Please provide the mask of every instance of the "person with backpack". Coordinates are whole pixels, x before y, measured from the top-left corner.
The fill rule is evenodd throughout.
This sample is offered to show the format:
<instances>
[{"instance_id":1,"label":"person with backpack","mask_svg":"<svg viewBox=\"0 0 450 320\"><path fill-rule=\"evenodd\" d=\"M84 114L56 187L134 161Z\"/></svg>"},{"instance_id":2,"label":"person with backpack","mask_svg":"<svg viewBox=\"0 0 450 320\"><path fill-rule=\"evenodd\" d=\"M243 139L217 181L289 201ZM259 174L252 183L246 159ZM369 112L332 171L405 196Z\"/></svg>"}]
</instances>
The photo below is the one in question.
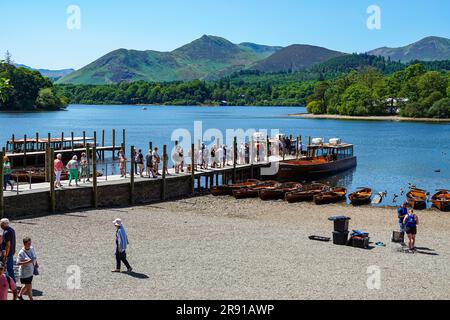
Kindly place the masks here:
<instances>
[{"instance_id":1,"label":"person with backpack","mask_svg":"<svg viewBox=\"0 0 450 320\"><path fill-rule=\"evenodd\" d=\"M144 157L140 148L136 156L136 161L138 168L138 172L141 178L145 177L144 176Z\"/></svg>"},{"instance_id":2,"label":"person with backpack","mask_svg":"<svg viewBox=\"0 0 450 320\"><path fill-rule=\"evenodd\" d=\"M416 214L415 215L413 210L412 210L405 216L404 221L405 231L408 237L408 246L410 251L414 251L416 250L415 243L417 231L417 226L419 223L419 218Z\"/></svg>"},{"instance_id":3,"label":"person with backpack","mask_svg":"<svg viewBox=\"0 0 450 320\"><path fill-rule=\"evenodd\" d=\"M23 239L23 248L19 252L17 260L17 264L19 267L19 276L21 284L23 285L18 295L19 300L24 300L22 295L27 294L30 300L33 300L32 290L32 286L33 276L39 275L38 271L37 256L34 248L32 245L31 238L27 237Z\"/></svg>"},{"instance_id":4,"label":"person with backpack","mask_svg":"<svg viewBox=\"0 0 450 320\"><path fill-rule=\"evenodd\" d=\"M4 263L0 262L0 301L7 301L8 299L8 292L10 289L13 295L13 300L17 300L17 290L16 285L12 278L7 275L4 273L5 269Z\"/></svg>"},{"instance_id":5,"label":"person with backpack","mask_svg":"<svg viewBox=\"0 0 450 320\"><path fill-rule=\"evenodd\" d=\"M0 226L3 231L2 243L0 245L2 253L2 261L3 265L6 269L8 275L15 283L16 281L14 270L14 257L16 250L16 234L14 229L10 226L10 222L8 218L4 218L0 220Z\"/></svg>"},{"instance_id":6,"label":"person with backpack","mask_svg":"<svg viewBox=\"0 0 450 320\"><path fill-rule=\"evenodd\" d=\"M405 232L405 228L404 221L405 218L408 214L408 208L407 210L408 203L406 202L405 201L401 207L397 209L398 220L400 231L400 232L404 237Z\"/></svg>"}]
</instances>

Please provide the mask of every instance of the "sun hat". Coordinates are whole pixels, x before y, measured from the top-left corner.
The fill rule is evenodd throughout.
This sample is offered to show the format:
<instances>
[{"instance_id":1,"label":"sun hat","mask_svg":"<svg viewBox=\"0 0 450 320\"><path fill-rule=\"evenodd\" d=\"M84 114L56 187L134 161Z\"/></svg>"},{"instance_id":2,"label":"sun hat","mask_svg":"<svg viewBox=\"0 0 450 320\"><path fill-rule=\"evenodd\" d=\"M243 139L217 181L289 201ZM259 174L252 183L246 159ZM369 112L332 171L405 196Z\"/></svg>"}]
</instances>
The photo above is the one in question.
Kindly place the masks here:
<instances>
[{"instance_id":1,"label":"sun hat","mask_svg":"<svg viewBox=\"0 0 450 320\"><path fill-rule=\"evenodd\" d=\"M0 224L4 224L9 225L10 223L9 219L5 218L4 218L0 220Z\"/></svg>"},{"instance_id":2,"label":"sun hat","mask_svg":"<svg viewBox=\"0 0 450 320\"><path fill-rule=\"evenodd\" d=\"M114 220L113 223L115 226L121 226L122 224L122 220L119 218L118 218Z\"/></svg>"}]
</instances>

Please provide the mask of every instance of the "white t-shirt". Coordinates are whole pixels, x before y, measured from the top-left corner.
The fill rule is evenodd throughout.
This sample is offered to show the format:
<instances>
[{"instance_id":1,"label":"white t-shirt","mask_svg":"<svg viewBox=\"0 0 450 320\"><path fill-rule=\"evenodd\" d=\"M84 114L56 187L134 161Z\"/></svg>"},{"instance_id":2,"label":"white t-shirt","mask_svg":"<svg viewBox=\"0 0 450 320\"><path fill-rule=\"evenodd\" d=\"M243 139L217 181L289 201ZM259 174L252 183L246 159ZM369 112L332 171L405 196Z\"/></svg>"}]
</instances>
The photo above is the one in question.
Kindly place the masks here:
<instances>
[{"instance_id":1,"label":"white t-shirt","mask_svg":"<svg viewBox=\"0 0 450 320\"><path fill-rule=\"evenodd\" d=\"M26 250L23 248L20 250L17 258L17 264L18 264L31 259L33 260L33 263L31 263L24 265L19 266L19 278L24 279L32 277L34 273L34 266L36 263L37 257L35 251L35 249L31 246L29 250Z\"/></svg>"}]
</instances>

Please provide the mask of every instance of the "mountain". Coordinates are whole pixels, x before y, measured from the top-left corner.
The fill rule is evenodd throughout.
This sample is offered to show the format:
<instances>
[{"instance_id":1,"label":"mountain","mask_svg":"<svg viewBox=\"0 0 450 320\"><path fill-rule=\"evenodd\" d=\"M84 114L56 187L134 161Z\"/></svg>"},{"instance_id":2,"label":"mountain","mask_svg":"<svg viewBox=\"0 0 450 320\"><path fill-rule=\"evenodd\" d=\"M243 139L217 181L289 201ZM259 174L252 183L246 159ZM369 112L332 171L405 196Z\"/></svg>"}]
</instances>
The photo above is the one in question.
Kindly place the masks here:
<instances>
[{"instance_id":1,"label":"mountain","mask_svg":"<svg viewBox=\"0 0 450 320\"><path fill-rule=\"evenodd\" d=\"M368 54L380 56L396 61L407 62L414 60L430 61L439 60L446 60L450 59L450 39L439 37L427 37L417 42L403 47L395 48L391 48L385 47L376 49L368 52Z\"/></svg>"},{"instance_id":2,"label":"mountain","mask_svg":"<svg viewBox=\"0 0 450 320\"><path fill-rule=\"evenodd\" d=\"M292 45L278 51L267 58L253 65L250 69L265 72L275 73L278 72L299 71L307 69L315 65L340 56L346 55L345 53L334 51L320 47L308 45Z\"/></svg>"},{"instance_id":3,"label":"mountain","mask_svg":"<svg viewBox=\"0 0 450 320\"><path fill-rule=\"evenodd\" d=\"M17 67L22 67L40 72L43 76L50 78L52 81L56 81L65 76L66 76L75 71L74 69L65 69L57 70L41 69L37 69L21 64L16 64Z\"/></svg>"},{"instance_id":4,"label":"mountain","mask_svg":"<svg viewBox=\"0 0 450 320\"><path fill-rule=\"evenodd\" d=\"M204 35L200 38L171 52L161 52L149 50L143 51L120 49L109 53L88 65L59 80L58 83L85 84L100 84L136 81L140 80L161 82L170 81L185 81L189 80L219 77L247 67L277 51L280 48L247 43L239 45L220 37Z\"/></svg>"}]
</instances>

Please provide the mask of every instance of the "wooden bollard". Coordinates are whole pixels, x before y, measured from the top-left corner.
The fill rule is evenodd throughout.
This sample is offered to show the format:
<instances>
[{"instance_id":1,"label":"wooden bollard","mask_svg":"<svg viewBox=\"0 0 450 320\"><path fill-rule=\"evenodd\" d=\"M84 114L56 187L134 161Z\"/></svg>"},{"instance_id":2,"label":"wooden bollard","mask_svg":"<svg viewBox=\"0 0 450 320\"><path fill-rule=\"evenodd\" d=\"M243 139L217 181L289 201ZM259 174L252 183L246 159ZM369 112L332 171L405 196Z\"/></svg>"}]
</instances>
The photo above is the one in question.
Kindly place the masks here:
<instances>
[{"instance_id":1,"label":"wooden bollard","mask_svg":"<svg viewBox=\"0 0 450 320\"><path fill-rule=\"evenodd\" d=\"M3 180L4 172L4 167L3 158L5 154L2 150L0 153L0 219L4 218L4 213L5 215L4 208L4 190L3 192L4 184L4 178Z\"/></svg>"},{"instance_id":2,"label":"wooden bollard","mask_svg":"<svg viewBox=\"0 0 450 320\"><path fill-rule=\"evenodd\" d=\"M94 208L98 208L98 193L97 174L97 161L96 150L96 146L95 143L92 149L92 155L93 179L93 195L92 200L93 198L93 202L92 204Z\"/></svg>"},{"instance_id":3,"label":"wooden bollard","mask_svg":"<svg viewBox=\"0 0 450 320\"><path fill-rule=\"evenodd\" d=\"M234 137L233 146L233 172L232 177L233 183L236 183L236 179L237 177L236 173L237 163L237 137Z\"/></svg>"},{"instance_id":4,"label":"wooden bollard","mask_svg":"<svg viewBox=\"0 0 450 320\"><path fill-rule=\"evenodd\" d=\"M194 194L195 194L195 157L195 145L193 144L191 144L191 180L192 178L191 193Z\"/></svg>"},{"instance_id":5,"label":"wooden bollard","mask_svg":"<svg viewBox=\"0 0 450 320\"><path fill-rule=\"evenodd\" d=\"M49 172L50 180L49 178L50 186L50 209L51 213L55 213L56 211L56 201L55 182L55 176L53 170L53 161L49 161ZM49 148L49 156L50 160L54 160L54 150L53 148Z\"/></svg>"},{"instance_id":6,"label":"wooden bollard","mask_svg":"<svg viewBox=\"0 0 450 320\"><path fill-rule=\"evenodd\" d=\"M166 198L166 180L167 162L167 145L164 145L163 148L163 158L162 156L163 162L163 167L161 189L161 199L163 202Z\"/></svg>"},{"instance_id":7,"label":"wooden bollard","mask_svg":"<svg viewBox=\"0 0 450 320\"><path fill-rule=\"evenodd\" d=\"M130 204L133 205L134 203L135 178L134 164L135 162L135 150L134 146L131 146L130 149L130 155L131 159L130 161L131 165L130 176Z\"/></svg>"},{"instance_id":8,"label":"wooden bollard","mask_svg":"<svg viewBox=\"0 0 450 320\"><path fill-rule=\"evenodd\" d=\"M115 129L112 129L112 150L113 148L112 153L112 159L115 160L115 138L116 134L115 133Z\"/></svg>"}]
</instances>

